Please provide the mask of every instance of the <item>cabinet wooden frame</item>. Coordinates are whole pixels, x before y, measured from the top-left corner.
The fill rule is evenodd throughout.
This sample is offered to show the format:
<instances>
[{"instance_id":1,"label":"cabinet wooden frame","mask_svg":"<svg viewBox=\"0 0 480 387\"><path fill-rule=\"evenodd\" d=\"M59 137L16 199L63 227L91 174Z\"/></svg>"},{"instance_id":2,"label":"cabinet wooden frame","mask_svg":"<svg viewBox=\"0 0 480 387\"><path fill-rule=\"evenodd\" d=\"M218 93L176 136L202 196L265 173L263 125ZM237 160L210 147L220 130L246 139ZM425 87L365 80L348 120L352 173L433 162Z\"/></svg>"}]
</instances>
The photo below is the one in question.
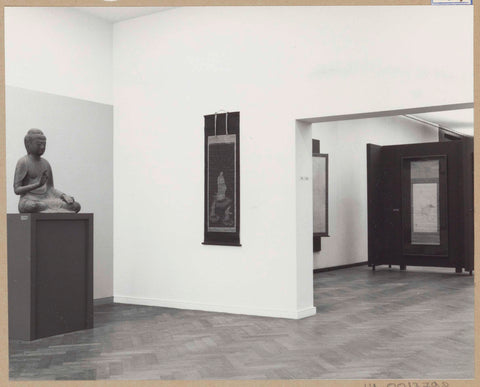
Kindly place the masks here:
<instances>
[{"instance_id":1,"label":"cabinet wooden frame","mask_svg":"<svg viewBox=\"0 0 480 387\"><path fill-rule=\"evenodd\" d=\"M404 269L408 266L454 267L456 272L460 272L464 269L472 274L474 268L473 233L473 138L462 138L461 140L411 144L380 146L373 144L367 144L368 210L368 263L374 270L376 266L387 264L398 265ZM406 169L405 160L428 160L440 159L439 171L438 182L440 202L438 208L445 206L447 211L437 213L438 230L444 229L446 233L437 245L438 239L427 240L427 244L418 238L412 246L405 246L405 241L410 242L408 237L412 230L407 217L411 216L410 199L404 197L405 190L413 190ZM424 177L426 183L433 183L428 175L415 174L421 184ZM446 190L441 194L442 178L445 182ZM428 227L423 230L429 232ZM443 175L440 170L446 171ZM421 226L418 231L422 232Z\"/></svg>"}]
</instances>

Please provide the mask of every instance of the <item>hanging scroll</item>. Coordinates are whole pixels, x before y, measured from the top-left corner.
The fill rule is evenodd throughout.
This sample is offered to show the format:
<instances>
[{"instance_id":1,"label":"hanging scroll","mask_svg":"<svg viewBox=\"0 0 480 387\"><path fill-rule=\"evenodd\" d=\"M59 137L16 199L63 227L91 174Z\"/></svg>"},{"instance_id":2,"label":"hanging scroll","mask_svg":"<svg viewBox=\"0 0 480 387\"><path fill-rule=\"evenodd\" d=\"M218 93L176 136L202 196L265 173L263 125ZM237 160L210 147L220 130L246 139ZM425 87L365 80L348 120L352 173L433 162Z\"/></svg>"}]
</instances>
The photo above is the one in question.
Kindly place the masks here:
<instances>
[{"instance_id":1,"label":"hanging scroll","mask_svg":"<svg viewBox=\"0 0 480 387\"><path fill-rule=\"evenodd\" d=\"M240 182L239 165L239 112L232 113L205 115L205 201L204 224L204 244L227 245L240 246L239 232L240 220L240 209L239 186Z\"/></svg>"}]
</instances>

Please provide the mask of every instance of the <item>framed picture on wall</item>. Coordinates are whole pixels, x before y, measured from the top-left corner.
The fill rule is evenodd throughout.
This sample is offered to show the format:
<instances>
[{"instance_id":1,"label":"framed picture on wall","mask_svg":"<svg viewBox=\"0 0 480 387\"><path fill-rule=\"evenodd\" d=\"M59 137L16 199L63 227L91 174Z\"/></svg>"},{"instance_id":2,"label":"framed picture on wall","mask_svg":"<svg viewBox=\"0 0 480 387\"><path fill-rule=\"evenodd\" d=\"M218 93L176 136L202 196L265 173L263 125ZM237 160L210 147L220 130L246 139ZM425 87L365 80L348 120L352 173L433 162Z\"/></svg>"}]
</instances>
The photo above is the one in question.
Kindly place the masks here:
<instances>
[{"instance_id":1,"label":"framed picture on wall","mask_svg":"<svg viewBox=\"0 0 480 387\"><path fill-rule=\"evenodd\" d=\"M328 154L316 153L318 154L313 154L312 163L312 170L313 202L313 233L315 237L328 236Z\"/></svg>"}]
</instances>

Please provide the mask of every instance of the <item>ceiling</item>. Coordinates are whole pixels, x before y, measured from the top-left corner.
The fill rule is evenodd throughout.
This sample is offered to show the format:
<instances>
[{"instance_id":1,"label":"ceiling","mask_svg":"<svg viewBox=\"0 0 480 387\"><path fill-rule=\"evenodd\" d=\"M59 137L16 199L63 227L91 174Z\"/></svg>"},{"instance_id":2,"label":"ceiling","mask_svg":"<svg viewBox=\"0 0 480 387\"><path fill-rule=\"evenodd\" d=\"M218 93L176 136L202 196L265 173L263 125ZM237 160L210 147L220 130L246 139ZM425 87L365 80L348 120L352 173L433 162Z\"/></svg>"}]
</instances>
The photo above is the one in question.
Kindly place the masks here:
<instances>
[{"instance_id":1,"label":"ceiling","mask_svg":"<svg viewBox=\"0 0 480 387\"><path fill-rule=\"evenodd\" d=\"M114 23L131 19L138 17L165 11L175 8L173 7L122 7L112 6L110 7L75 7L73 8L82 12L90 14L109 22Z\"/></svg>"},{"instance_id":2,"label":"ceiling","mask_svg":"<svg viewBox=\"0 0 480 387\"><path fill-rule=\"evenodd\" d=\"M415 114L415 116L427 121L437 124L448 129L450 129L466 134L473 135L474 127L474 108L470 109L452 110L447 111L443 111L427 113Z\"/></svg>"}]
</instances>

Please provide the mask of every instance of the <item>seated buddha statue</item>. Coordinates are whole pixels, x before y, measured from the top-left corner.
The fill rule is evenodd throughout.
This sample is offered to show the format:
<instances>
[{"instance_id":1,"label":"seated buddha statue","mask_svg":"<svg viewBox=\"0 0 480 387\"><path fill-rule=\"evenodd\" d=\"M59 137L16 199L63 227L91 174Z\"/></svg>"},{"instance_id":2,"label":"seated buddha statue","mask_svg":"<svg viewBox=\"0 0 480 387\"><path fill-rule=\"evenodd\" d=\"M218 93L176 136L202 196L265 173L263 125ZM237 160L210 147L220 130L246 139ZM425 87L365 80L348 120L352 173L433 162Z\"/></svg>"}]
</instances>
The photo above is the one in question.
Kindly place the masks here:
<instances>
[{"instance_id":1,"label":"seated buddha statue","mask_svg":"<svg viewBox=\"0 0 480 387\"><path fill-rule=\"evenodd\" d=\"M74 198L61 192L54 187L52 169L48 161L40 156L44 154L46 146L46 138L41 130L37 129L30 129L24 139L27 154L18 160L15 171L14 180L14 193L20 196L18 208L20 213L76 213L80 211L81 206Z\"/></svg>"}]
</instances>

